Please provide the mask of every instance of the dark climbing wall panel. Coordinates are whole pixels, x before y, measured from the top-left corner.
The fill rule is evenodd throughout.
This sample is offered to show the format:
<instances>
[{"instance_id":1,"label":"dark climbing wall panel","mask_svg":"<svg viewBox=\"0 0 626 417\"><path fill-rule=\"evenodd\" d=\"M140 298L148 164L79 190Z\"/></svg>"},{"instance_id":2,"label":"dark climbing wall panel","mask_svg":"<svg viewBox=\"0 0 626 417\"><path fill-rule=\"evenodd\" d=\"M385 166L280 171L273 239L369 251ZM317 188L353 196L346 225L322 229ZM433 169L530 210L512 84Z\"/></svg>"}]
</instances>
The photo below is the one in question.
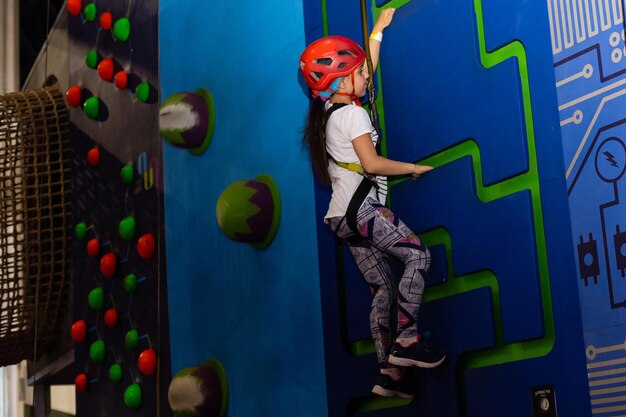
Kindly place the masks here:
<instances>
[{"instance_id":1,"label":"dark climbing wall panel","mask_svg":"<svg viewBox=\"0 0 626 417\"><path fill-rule=\"evenodd\" d=\"M73 156L74 223L78 229L73 249L74 319L86 321L86 340L76 344L76 375L84 374L87 387L77 384L77 416L140 416L171 415L167 401L167 389L170 379L170 365L164 242L164 218L161 167L161 140L158 130L158 1L107 0L94 3L70 1L68 7L70 85L75 87L68 99L76 107L71 108ZM148 355L156 353L156 362L152 363ZM118 369L122 369L118 377L109 375ZM97 287L101 289L101 304Z\"/></svg>"}]
</instances>

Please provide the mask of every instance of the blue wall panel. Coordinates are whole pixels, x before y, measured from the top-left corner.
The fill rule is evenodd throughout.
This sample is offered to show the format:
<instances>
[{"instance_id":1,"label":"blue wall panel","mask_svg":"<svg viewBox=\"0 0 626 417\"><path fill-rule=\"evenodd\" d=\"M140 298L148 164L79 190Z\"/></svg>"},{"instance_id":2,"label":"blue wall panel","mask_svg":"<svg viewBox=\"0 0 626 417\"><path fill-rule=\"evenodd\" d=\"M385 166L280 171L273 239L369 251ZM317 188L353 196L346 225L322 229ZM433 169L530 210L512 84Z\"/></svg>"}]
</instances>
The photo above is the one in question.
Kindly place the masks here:
<instances>
[{"instance_id":1,"label":"blue wall panel","mask_svg":"<svg viewBox=\"0 0 626 417\"><path fill-rule=\"evenodd\" d=\"M173 278L169 282L169 302L173 372L211 358L219 359L225 367L230 389L229 416L325 416L326 408L316 244L312 196L313 186L307 155L301 144L301 130L308 103L298 84L298 57L304 46L304 16L301 2L280 1L267 8L248 0L236 2L216 2L162 0L160 18L162 100L176 92L207 88L214 96L217 120L213 142L205 154L196 156L168 145L164 146L164 169L168 274ZM229 240L218 227L215 215L216 202L222 191L233 182L256 177L260 173L274 177L281 192L282 216L276 239L266 250L258 251L248 245Z\"/></svg>"},{"instance_id":2,"label":"blue wall panel","mask_svg":"<svg viewBox=\"0 0 626 417\"><path fill-rule=\"evenodd\" d=\"M483 160L483 178L486 185L511 177L528 169L520 88L516 61L512 58L486 71L478 59L477 34L473 14L473 5L470 0L437 7L416 2L410 2L399 10L398 17L386 35L382 58L382 67L387 137L394 144L388 148L391 159L409 155L416 160L440 151L458 142L471 138L478 142ZM403 56L402 61L390 62L390 57Z\"/></svg>"},{"instance_id":3,"label":"blue wall panel","mask_svg":"<svg viewBox=\"0 0 626 417\"><path fill-rule=\"evenodd\" d=\"M550 385L556 392L559 415L590 415L581 321L576 285L572 280L575 264L570 228L553 69L551 64L548 10L545 2L448 0L389 2L398 9L392 24L386 32L382 48L379 111L383 113L388 156L403 160L423 160L438 167L416 182L396 180L391 189L391 206L430 245L440 248L432 253L447 276L432 280L426 291L420 323L422 329L432 331L431 340L449 350L449 360L436 370L417 372L418 390L415 401L381 400L368 395L377 368L367 333L366 321L368 293L358 288L360 277L345 249L333 247L332 235L322 226L318 228L329 408L329 415L416 416L532 416L532 388ZM328 34L345 34L361 41L357 6L326 1ZM320 187L316 191L318 216L324 213L329 195Z\"/></svg>"},{"instance_id":4,"label":"blue wall panel","mask_svg":"<svg viewBox=\"0 0 626 417\"><path fill-rule=\"evenodd\" d=\"M437 169L436 175L425 176L419 183L405 182L394 188L394 205L396 213L416 230L430 230L444 225L453 242L453 269L459 276L486 269L498 276L505 342L524 340L542 336L544 333L539 284L539 274L535 252L532 212L528 191L515 193L488 203L481 203L474 194L472 182L475 174L471 168L471 158L465 157ZM421 196L437 195L437 198L426 204L415 205L416 195Z\"/></svg>"},{"instance_id":5,"label":"blue wall panel","mask_svg":"<svg viewBox=\"0 0 626 417\"><path fill-rule=\"evenodd\" d=\"M604 151L613 151L616 165L626 158L619 159L620 120L599 114L593 123L606 128L591 133L570 173L563 164L556 89L570 102L579 96L555 81L550 48L550 28L557 69L571 67L563 52L570 43L571 61L601 51L607 63L617 47L584 50L565 35L555 36L554 1L457 0L390 2L398 8L393 24L384 34L379 97L390 158L428 161L439 167L417 182L395 182L391 189L392 208L433 247L434 264L421 319L422 329L433 330L432 341L447 348L450 358L441 368L417 373L419 390L413 403L375 399L369 395L377 368L368 333L369 294L345 248L339 247L321 220L329 199L328 189L313 182L300 138L308 103L297 70L297 57L307 43L327 33L362 38L358 2L309 0L277 4L269 10L249 1L206 5L198 1L182 6L177 1L162 0L160 23L162 96L203 87L211 91L217 104L217 126L211 148L199 158L166 145L164 153L164 170L173 371L215 356L225 365L231 388L230 415L371 416L532 416L531 388L545 384L555 387L560 415L590 415L590 409L577 290L574 249L590 264L611 265L614 279L620 278L621 243L619 206L599 207L615 201L622 187L616 176L600 184L588 181L613 166ZM281 190L283 215L276 241L263 252L230 240L218 229L213 212L219 193L232 182L265 173L274 176ZM626 290L604 279L596 285L592 277L583 299L586 320L601 320L608 313L591 313L593 296L618 302L626 298ZM595 214L571 235L566 180L571 193L576 174L580 195L601 194L602 202L590 206L582 199L571 207L574 218ZM619 353L594 349L620 345L601 328L586 335L589 364L603 355L619 358ZM561 116L561 125L582 132L572 104ZM606 63L599 82L619 81L620 71ZM368 4L369 21L384 1ZM586 101L601 108L599 93ZM610 45L616 38L607 27L605 37ZM614 25L624 24L616 13L610 16ZM565 146L566 163L576 152ZM619 94L607 106L621 107ZM622 323L618 313L610 323Z\"/></svg>"},{"instance_id":6,"label":"blue wall panel","mask_svg":"<svg viewBox=\"0 0 626 417\"><path fill-rule=\"evenodd\" d=\"M585 349L589 378L588 388L594 415L605 416L623 415L626 405L622 393L626 388L623 377L625 360L624 337L626 330L626 285L624 279L624 269L626 265L624 206L625 184L623 174L626 167L625 122L626 88L626 52L624 40L624 10L622 1L592 2L588 8L567 8L568 4L549 3L549 16L560 122L563 139L563 151L572 222L573 247L576 254L577 277L583 321Z\"/></svg>"}]
</instances>

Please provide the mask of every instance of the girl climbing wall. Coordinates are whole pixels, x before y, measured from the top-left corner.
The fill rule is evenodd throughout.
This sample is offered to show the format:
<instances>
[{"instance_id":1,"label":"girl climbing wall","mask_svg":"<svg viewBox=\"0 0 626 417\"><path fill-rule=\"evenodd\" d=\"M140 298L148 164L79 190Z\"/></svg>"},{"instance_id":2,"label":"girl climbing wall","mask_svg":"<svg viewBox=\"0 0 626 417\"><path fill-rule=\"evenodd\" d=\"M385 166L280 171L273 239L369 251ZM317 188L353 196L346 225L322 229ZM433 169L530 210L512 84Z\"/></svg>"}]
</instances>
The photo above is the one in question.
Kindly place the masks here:
<instances>
[{"instance_id":1,"label":"girl climbing wall","mask_svg":"<svg viewBox=\"0 0 626 417\"><path fill-rule=\"evenodd\" d=\"M430 267L430 253L417 236L385 206L386 175L412 175L414 179L434 168L428 166L391 160L377 154L378 135L366 110L362 108L358 98L364 96L369 78L365 51L355 42L342 36L327 36L310 44L300 56L300 69L307 84L313 91L313 101L310 107L304 138L310 149L313 167L321 181L332 185L332 197L324 220L336 235L346 242L373 295L370 316L370 328L375 343L380 373L371 392L388 397L412 398L415 389L404 368L410 366L430 368L440 365L445 360L445 353L424 343L416 325L424 288L424 276ZM392 21L395 9L389 8L381 12L370 37L369 46L372 69L376 69L384 30ZM390 254L404 263L404 273L396 287L388 259ZM392 332L391 314L397 310L396 330Z\"/></svg>"}]
</instances>

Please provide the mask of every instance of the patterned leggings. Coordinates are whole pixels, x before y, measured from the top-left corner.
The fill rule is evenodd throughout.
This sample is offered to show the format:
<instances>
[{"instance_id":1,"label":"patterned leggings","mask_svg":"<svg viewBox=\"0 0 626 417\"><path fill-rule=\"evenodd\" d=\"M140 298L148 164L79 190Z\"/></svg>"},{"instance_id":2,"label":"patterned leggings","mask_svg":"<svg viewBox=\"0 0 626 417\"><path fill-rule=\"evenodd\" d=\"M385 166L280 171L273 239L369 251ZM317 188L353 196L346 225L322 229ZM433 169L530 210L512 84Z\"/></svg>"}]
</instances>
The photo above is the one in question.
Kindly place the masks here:
<instances>
[{"instance_id":1,"label":"patterned leggings","mask_svg":"<svg viewBox=\"0 0 626 417\"><path fill-rule=\"evenodd\" d=\"M413 338L417 336L417 320L424 288L424 277L430 266L430 253L417 236L390 210L369 196L358 210L357 221L360 236L366 238L361 240L352 240L355 234L341 217L331 218L330 225L340 238L347 239L349 247L358 267L369 286L373 296L370 315L370 326L376 349L378 362L382 369L388 367L387 359L391 348L391 316L397 302L397 329L396 338ZM405 268L404 273L396 287L387 255L391 255L403 262Z\"/></svg>"}]
</instances>

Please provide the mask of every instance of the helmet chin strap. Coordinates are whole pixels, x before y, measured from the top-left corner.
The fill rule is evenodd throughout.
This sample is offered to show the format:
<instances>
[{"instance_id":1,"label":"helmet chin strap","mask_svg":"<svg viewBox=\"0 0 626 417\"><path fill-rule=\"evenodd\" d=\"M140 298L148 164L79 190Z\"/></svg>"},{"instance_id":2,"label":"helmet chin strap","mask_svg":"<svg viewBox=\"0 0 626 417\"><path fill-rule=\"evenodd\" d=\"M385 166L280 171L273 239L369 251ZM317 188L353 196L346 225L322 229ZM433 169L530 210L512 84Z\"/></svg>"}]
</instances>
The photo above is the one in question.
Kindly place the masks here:
<instances>
[{"instance_id":1,"label":"helmet chin strap","mask_svg":"<svg viewBox=\"0 0 626 417\"><path fill-rule=\"evenodd\" d=\"M334 93L339 95L350 97L358 106L362 106L358 98L355 94L355 81L354 72L352 72L351 77L352 88L352 92L348 93L336 92Z\"/></svg>"}]
</instances>

